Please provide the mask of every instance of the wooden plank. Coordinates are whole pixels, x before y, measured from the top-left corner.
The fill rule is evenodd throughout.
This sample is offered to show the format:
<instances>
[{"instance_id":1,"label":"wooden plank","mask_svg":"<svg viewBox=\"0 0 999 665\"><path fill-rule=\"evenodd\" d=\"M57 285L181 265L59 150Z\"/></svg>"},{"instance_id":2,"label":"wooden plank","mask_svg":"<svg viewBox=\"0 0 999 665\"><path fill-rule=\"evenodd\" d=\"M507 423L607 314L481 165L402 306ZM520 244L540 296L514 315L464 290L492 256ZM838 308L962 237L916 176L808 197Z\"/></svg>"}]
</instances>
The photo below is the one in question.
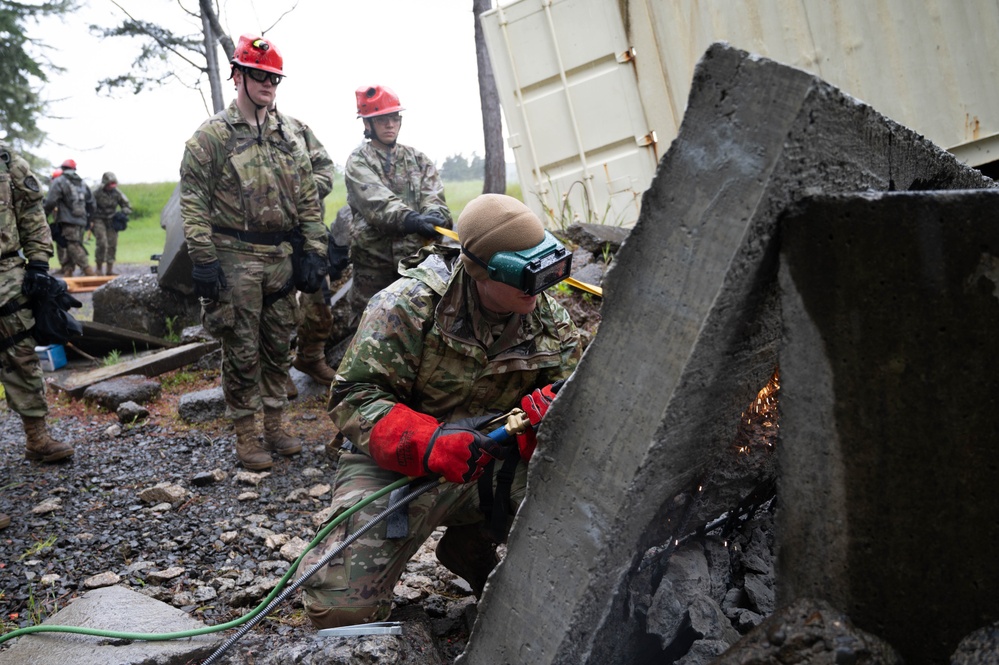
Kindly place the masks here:
<instances>
[{"instance_id":1,"label":"wooden plank","mask_svg":"<svg viewBox=\"0 0 999 665\"><path fill-rule=\"evenodd\" d=\"M60 277L67 285L67 290L71 293L90 292L118 277L118 275L102 276L104 275L94 275L94 276Z\"/></svg>"},{"instance_id":2,"label":"wooden plank","mask_svg":"<svg viewBox=\"0 0 999 665\"><path fill-rule=\"evenodd\" d=\"M129 359L109 366L96 368L92 370L69 373L51 383L53 387L69 394L74 397L81 397L86 388L97 383L122 376L138 374L151 377L182 367L198 359L219 346L217 341L192 343L151 353L143 356Z\"/></svg>"}]
</instances>

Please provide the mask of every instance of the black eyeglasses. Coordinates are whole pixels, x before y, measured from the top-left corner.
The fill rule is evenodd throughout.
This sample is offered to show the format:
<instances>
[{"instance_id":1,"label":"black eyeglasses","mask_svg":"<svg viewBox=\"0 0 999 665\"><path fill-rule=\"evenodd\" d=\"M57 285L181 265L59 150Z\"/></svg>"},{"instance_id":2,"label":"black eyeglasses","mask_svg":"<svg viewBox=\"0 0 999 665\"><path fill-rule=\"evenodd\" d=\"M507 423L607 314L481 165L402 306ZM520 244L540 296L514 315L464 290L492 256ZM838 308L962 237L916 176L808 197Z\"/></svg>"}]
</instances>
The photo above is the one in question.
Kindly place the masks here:
<instances>
[{"instance_id":1,"label":"black eyeglasses","mask_svg":"<svg viewBox=\"0 0 999 665\"><path fill-rule=\"evenodd\" d=\"M272 85L276 86L280 84L284 77L281 75L254 68L244 68L244 72L251 78L259 83L263 83L269 79Z\"/></svg>"},{"instance_id":2,"label":"black eyeglasses","mask_svg":"<svg viewBox=\"0 0 999 665\"><path fill-rule=\"evenodd\" d=\"M371 120L379 125L396 124L401 122L402 116L398 113L391 113L393 114L381 115L372 117Z\"/></svg>"}]
</instances>

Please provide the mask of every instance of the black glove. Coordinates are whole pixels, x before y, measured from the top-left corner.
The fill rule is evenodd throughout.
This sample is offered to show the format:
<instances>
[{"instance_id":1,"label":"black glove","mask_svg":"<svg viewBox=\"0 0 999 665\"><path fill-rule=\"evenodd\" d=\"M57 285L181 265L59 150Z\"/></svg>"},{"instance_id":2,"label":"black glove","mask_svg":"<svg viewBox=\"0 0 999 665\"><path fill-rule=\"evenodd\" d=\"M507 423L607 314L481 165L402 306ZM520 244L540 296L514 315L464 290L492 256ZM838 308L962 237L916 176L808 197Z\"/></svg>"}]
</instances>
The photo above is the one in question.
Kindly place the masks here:
<instances>
[{"instance_id":1,"label":"black glove","mask_svg":"<svg viewBox=\"0 0 999 665\"><path fill-rule=\"evenodd\" d=\"M33 260L28 262L24 279L22 283L22 291L28 298L33 300L47 297L50 289L50 282L54 279L48 275L48 263L43 261Z\"/></svg>"},{"instance_id":2,"label":"black glove","mask_svg":"<svg viewBox=\"0 0 999 665\"><path fill-rule=\"evenodd\" d=\"M304 293L309 294L319 291L322 287L324 279L328 273L327 257L314 252L308 252L301 256L298 274L296 276L296 280L295 285L298 290Z\"/></svg>"},{"instance_id":3,"label":"black glove","mask_svg":"<svg viewBox=\"0 0 999 665\"><path fill-rule=\"evenodd\" d=\"M196 297L218 302L220 289L228 287L220 262L217 259L211 262L203 264L194 264L192 270L192 277L194 284L194 293Z\"/></svg>"},{"instance_id":4,"label":"black glove","mask_svg":"<svg viewBox=\"0 0 999 665\"><path fill-rule=\"evenodd\" d=\"M411 212L405 217L403 226L406 233L416 233L427 239L433 240L437 239L439 235L434 227L440 224L442 220L435 216L431 215L422 215L415 212Z\"/></svg>"},{"instance_id":5,"label":"black glove","mask_svg":"<svg viewBox=\"0 0 999 665\"><path fill-rule=\"evenodd\" d=\"M328 240L328 250L329 276L331 281L335 281L341 278L343 272L349 264L349 247L336 244L331 237Z\"/></svg>"}]
</instances>

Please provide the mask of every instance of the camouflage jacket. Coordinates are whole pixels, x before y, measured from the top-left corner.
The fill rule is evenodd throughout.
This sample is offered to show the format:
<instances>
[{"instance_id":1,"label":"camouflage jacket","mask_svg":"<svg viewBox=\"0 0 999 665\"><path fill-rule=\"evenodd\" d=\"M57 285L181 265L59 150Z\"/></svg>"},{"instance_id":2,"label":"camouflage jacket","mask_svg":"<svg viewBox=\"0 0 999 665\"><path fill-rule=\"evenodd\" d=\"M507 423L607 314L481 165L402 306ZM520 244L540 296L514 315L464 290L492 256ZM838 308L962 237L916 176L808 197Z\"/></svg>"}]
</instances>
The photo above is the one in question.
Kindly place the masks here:
<instances>
[{"instance_id":1,"label":"camouflage jacket","mask_svg":"<svg viewBox=\"0 0 999 665\"><path fill-rule=\"evenodd\" d=\"M491 412L502 413L518 405L521 397L532 390L569 376L581 356L579 333L564 308L546 293L539 296L535 312L515 319L516 335L500 339L506 321L489 322L482 313L473 280L468 276L458 258L460 249L435 245L403 262L403 277L375 295L365 311L357 333L337 371L328 406L332 420L346 438L367 454L370 428L398 402L445 422Z\"/></svg>"},{"instance_id":2,"label":"camouflage jacket","mask_svg":"<svg viewBox=\"0 0 999 665\"><path fill-rule=\"evenodd\" d=\"M368 265L390 265L393 271L401 260L415 253L426 243L418 234L405 234L403 227L404 218L411 212L439 215L444 221L443 226L452 227L451 214L445 201L443 184L433 163L426 155L408 146L397 144L392 150L382 151L369 141L356 149L349 158L345 167L345 183L347 191L347 201L353 213L353 224L351 250L353 262Z\"/></svg>"},{"instance_id":3,"label":"camouflage jacket","mask_svg":"<svg viewBox=\"0 0 999 665\"><path fill-rule=\"evenodd\" d=\"M335 166L325 148L315 135L309 126L297 119L286 114L281 114L275 111L279 123L290 128L293 135L300 140L309 159L316 184L321 204L332 191L335 174Z\"/></svg>"},{"instance_id":4,"label":"camouflage jacket","mask_svg":"<svg viewBox=\"0 0 999 665\"><path fill-rule=\"evenodd\" d=\"M57 208L57 214L54 223L69 224L80 226L87 226L95 210L95 206L93 194L75 170L67 170L52 182L48 193L44 201L44 214L48 214Z\"/></svg>"},{"instance_id":5,"label":"camouflage jacket","mask_svg":"<svg viewBox=\"0 0 999 665\"><path fill-rule=\"evenodd\" d=\"M38 179L31 171L26 161L11 150L7 144L0 140L0 275L7 273L10 269L24 265L24 260L16 253L22 249L26 260L48 261L52 255L52 240L43 209L41 188ZM21 293L21 282L18 278L13 284L7 278L0 278L0 304L4 304Z\"/></svg>"},{"instance_id":6,"label":"camouflage jacket","mask_svg":"<svg viewBox=\"0 0 999 665\"><path fill-rule=\"evenodd\" d=\"M238 252L268 256L286 256L291 254L291 243L283 242L278 245L249 243L224 233L213 233L213 227L242 231L273 234L289 233L299 225L306 239L305 251L326 254L326 229L321 220L318 193L311 166L300 142L271 114L267 115L258 139L258 129L247 122L233 101L228 107L205 122L186 143L180 171L181 209L185 236L192 261L197 264L207 263L217 259L216 246Z\"/></svg>"},{"instance_id":7,"label":"camouflage jacket","mask_svg":"<svg viewBox=\"0 0 999 665\"><path fill-rule=\"evenodd\" d=\"M116 187L109 190L102 186L99 186L93 190L95 206L94 219L110 220L119 207L127 214L131 214L130 202L123 192Z\"/></svg>"}]
</instances>

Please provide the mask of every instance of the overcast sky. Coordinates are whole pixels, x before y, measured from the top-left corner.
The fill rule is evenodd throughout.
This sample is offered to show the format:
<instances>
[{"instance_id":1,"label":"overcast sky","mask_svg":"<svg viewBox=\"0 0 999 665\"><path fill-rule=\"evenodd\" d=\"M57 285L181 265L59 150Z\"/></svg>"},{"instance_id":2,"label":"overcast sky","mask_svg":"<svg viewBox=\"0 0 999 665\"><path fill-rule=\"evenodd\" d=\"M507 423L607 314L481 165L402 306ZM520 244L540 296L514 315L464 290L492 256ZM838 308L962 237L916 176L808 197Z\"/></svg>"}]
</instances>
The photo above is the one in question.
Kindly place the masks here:
<instances>
[{"instance_id":1,"label":"overcast sky","mask_svg":"<svg viewBox=\"0 0 999 665\"><path fill-rule=\"evenodd\" d=\"M405 109L400 142L421 149L440 165L447 155L483 153L471 0L298 0L296 7L265 34L281 51L287 76L278 90L278 108L308 123L339 166L362 139L361 121L356 119L354 89L371 84L387 85L397 92ZM202 93L178 82L136 95L119 91L112 99L94 92L98 80L127 72L139 50L140 41L121 38L99 40L90 34L90 24L116 25L124 16L111 0L88 0L82 10L63 19L45 20L36 35L51 47L50 58L67 71L53 74L43 93L51 102L49 116L40 123L49 140L35 152L55 166L71 156L84 179L97 180L104 171L114 171L122 183L176 181L184 143L211 111L210 92L205 80ZM221 21L235 41L239 34L260 32L271 27L285 11L295 6L294 0L221 0ZM188 17L175 0L118 0L118 4L138 19L156 22L185 34L200 33L200 22ZM184 83L192 86L198 75L191 66L178 65ZM223 81L227 104L235 95L231 82ZM183 0L184 6L197 7L197 0Z\"/></svg>"}]
</instances>

